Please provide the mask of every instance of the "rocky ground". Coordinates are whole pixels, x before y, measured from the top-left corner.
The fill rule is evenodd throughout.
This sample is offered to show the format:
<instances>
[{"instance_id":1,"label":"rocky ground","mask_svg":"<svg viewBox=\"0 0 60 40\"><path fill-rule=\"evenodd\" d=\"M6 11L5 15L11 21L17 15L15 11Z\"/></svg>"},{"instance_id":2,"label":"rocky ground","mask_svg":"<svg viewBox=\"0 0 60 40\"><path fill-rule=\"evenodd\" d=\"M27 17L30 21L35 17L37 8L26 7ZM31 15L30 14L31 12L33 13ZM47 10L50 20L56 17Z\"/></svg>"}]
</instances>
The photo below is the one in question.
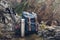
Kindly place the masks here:
<instances>
[{"instance_id":1,"label":"rocky ground","mask_svg":"<svg viewBox=\"0 0 60 40\"><path fill-rule=\"evenodd\" d=\"M38 36L39 35L33 34L33 35L26 36L22 38L20 37L20 38L15 38L14 37L12 39L7 39L7 40L43 40L41 37ZM0 27L3 27L4 25L0 23ZM1 37L3 34L0 34L0 38L1 38ZM0 39L0 40L5 40L4 38L3 39ZM1 31L1 30L0 30ZM0 32L1 33L1 32Z\"/></svg>"}]
</instances>

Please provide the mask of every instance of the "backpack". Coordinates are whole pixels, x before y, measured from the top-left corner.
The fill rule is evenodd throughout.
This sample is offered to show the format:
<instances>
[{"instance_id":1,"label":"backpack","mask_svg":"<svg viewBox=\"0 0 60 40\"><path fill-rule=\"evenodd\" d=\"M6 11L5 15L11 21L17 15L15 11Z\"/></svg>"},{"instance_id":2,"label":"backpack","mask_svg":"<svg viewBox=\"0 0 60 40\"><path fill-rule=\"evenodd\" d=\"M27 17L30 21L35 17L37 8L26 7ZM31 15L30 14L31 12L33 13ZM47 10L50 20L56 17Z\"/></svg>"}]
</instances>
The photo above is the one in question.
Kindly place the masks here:
<instances>
[{"instance_id":1,"label":"backpack","mask_svg":"<svg viewBox=\"0 0 60 40\"><path fill-rule=\"evenodd\" d=\"M28 34L26 35L36 33L38 28L37 23L36 25L37 21L36 19L37 15L36 14L27 12L24 11L22 14L22 18L25 19L25 34Z\"/></svg>"}]
</instances>

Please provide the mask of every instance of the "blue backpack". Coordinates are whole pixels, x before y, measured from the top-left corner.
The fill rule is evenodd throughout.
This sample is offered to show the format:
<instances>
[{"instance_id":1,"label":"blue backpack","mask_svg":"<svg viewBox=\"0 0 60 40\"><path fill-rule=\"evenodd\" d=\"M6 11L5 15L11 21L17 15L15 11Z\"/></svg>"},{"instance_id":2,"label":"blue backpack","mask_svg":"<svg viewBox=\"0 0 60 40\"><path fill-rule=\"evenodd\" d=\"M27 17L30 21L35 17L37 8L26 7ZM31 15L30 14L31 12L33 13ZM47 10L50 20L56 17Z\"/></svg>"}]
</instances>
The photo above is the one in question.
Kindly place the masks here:
<instances>
[{"instance_id":1,"label":"blue backpack","mask_svg":"<svg viewBox=\"0 0 60 40\"><path fill-rule=\"evenodd\" d=\"M38 28L36 24L36 18L34 18L38 15L35 14L35 15L31 13L27 12L24 11L22 14L22 18L25 19L25 34L28 34L26 35L31 34L32 34L37 32L37 28Z\"/></svg>"}]
</instances>

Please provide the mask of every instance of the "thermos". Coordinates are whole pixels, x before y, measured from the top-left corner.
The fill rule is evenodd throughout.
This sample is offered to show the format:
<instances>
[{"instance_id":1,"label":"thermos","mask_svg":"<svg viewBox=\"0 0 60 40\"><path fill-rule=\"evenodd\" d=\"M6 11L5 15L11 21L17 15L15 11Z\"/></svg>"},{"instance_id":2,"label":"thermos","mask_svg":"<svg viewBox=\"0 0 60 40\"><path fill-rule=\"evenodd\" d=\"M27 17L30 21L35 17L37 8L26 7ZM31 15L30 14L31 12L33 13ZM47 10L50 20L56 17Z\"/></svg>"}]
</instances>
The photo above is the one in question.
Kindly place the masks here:
<instances>
[{"instance_id":1,"label":"thermos","mask_svg":"<svg viewBox=\"0 0 60 40\"><path fill-rule=\"evenodd\" d=\"M21 19L21 37L24 37L25 33L25 19Z\"/></svg>"}]
</instances>

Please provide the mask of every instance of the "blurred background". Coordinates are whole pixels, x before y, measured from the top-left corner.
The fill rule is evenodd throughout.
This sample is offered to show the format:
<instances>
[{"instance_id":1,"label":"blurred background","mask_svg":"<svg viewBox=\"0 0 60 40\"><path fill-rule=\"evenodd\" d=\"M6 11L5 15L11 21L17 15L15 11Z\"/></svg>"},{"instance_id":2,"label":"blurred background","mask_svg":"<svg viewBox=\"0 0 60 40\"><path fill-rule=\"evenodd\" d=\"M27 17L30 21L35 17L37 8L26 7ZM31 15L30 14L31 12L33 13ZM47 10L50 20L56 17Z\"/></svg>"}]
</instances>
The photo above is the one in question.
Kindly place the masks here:
<instances>
[{"instance_id":1,"label":"blurred background","mask_svg":"<svg viewBox=\"0 0 60 40\"><path fill-rule=\"evenodd\" d=\"M40 22L41 20L44 20L44 21L49 21L49 20L57 20L60 25L60 17L59 16L60 16L60 0L54 0L54 1L50 0L47 1L47 0L6 0L9 1L10 4L11 4L11 6L15 8L15 10L20 16L22 13L21 12L25 10L28 10L31 9L33 12L36 12L38 14L38 17L40 17L40 18L38 18L38 20ZM47 8L45 6L49 6ZM43 6L44 4L45 6ZM45 10L44 9L45 8ZM46 4L45 4L46 3ZM50 4L49 3L50 3ZM44 7L44 8L43 7ZM43 8L43 9L42 8ZM42 9L42 10L41 10ZM45 14L44 13L45 13Z\"/></svg>"}]
</instances>

